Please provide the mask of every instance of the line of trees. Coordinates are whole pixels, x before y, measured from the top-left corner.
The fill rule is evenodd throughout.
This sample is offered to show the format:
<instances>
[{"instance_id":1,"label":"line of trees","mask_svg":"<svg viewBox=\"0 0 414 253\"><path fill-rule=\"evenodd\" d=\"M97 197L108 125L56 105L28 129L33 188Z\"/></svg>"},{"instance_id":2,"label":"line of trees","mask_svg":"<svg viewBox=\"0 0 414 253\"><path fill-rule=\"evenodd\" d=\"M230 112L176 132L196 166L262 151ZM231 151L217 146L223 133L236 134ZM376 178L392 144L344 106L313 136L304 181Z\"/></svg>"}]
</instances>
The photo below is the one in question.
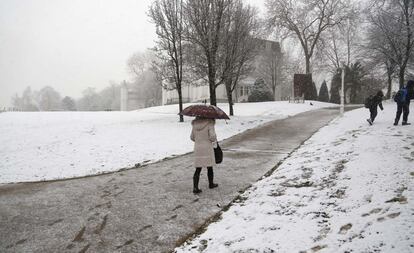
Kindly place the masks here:
<instances>
[{"instance_id":1,"label":"line of trees","mask_svg":"<svg viewBox=\"0 0 414 253\"><path fill-rule=\"evenodd\" d=\"M386 70L388 85L388 89L387 96L390 97L391 85L392 78L396 76L398 78L400 89L404 84L408 69L412 70L414 62L414 1L410 0L372 0L369 5L369 9L365 12L369 26L367 36L367 41L365 48L369 53L371 61L373 65L381 67Z\"/></svg>"},{"instance_id":2,"label":"line of trees","mask_svg":"<svg viewBox=\"0 0 414 253\"><path fill-rule=\"evenodd\" d=\"M155 0L149 10L148 15L156 27L158 38L155 50L158 61L158 72L164 77L160 80L173 80L179 99L179 111L182 111L182 84L203 77L209 85L210 104L216 105L216 88L220 85L225 84L229 104L230 114L233 115L233 101L232 94L239 80L253 69L252 62L257 55L254 39L270 33L278 34L279 40L296 43L301 49L300 55L304 66L303 70L293 67L282 67L293 60L287 58L282 62L277 58L267 55L261 56L270 58L269 64L258 69L274 96L279 79L293 80L288 75L326 71L332 75L330 90L330 96L325 94L328 87L325 82L323 93L318 95L314 86L312 97L339 103L340 81L340 71L345 71L346 77L345 92L348 103L360 103L365 95L377 89L384 88L382 77L385 72L389 80L387 96L391 96L393 78L397 76L401 87L413 68L413 51L414 41L412 28L414 1L406 0L370 0L364 4L351 0L266 0L267 13L263 23L259 18L256 10L240 1L222 0ZM267 27L266 32L260 27Z\"/></svg>"},{"instance_id":3,"label":"line of trees","mask_svg":"<svg viewBox=\"0 0 414 253\"><path fill-rule=\"evenodd\" d=\"M76 99L69 96L63 96L51 86L46 86L38 90L32 90L30 86L29 86L23 91L21 95L15 94L12 98L12 103L13 107L21 111L105 111L120 110L120 85L112 83L109 86L98 92L93 88L89 87L82 92L82 97Z\"/></svg>"},{"instance_id":4,"label":"line of trees","mask_svg":"<svg viewBox=\"0 0 414 253\"><path fill-rule=\"evenodd\" d=\"M313 99L327 100L326 91L330 89L329 102L339 103L340 79L341 71L345 71L345 86L346 102L360 103L366 95L378 89L387 88L387 97L391 96L393 80L398 80L399 88L409 79L414 78L414 0L369 0L362 3L355 0L265 0L267 13L264 19L259 19L257 10L240 0L154 0L148 9L148 16L155 26L157 36L156 45L150 52L136 53L128 59L127 66L133 77L133 83L145 101L145 106L158 105L161 98L161 87L177 90L179 101L179 112L183 109L182 86L201 79L208 83L210 104L217 105L216 88L224 84L227 95L230 114L233 115L233 93L239 81L255 70L265 82L274 97L276 93L276 87L282 83L291 84L295 73L315 74L327 71L331 76L330 85L320 83L320 93L316 94L316 87L312 87ZM98 93L92 87L85 90L82 97L76 100L70 97L63 97L51 87L45 87L38 91L32 91L29 86L21 95L13 97L13 105L24 110L119 110L120 85L114 84ZM260 55L257 49L257 38L269 37L270 33L274 35L282 44L283 58L268 54ZM283 93L288 93L291 87L288 85L280 87ZM261 57L263 65L255 66L256 57ZM300 53L294 53L299 47ZM287 48L283 49L283 42Z\"/></svg>"},{"instance_id":5,"label":"line of trees","mask_svg":"<svg viewBox=\"0 0 414 253\"><path fill-rule=\"evenodd\" d=\"M387 97L391 97L392 81L396 78L400 87L406 82L407 78L414 78L414 36L413 32L414 22L414 0L370 0L363 3L351 0L266 0L267 16L266 18L270 27L281 34L281 38L286 38L298 44L301 49L301 57L305 67L304 72L309 73L326 71L332 74L330 102L339 102L340 80L340 71L345 70L345 91L347 102L360 103L367 94L379 89L387 88Z\"/></svg>"}]
</instances>

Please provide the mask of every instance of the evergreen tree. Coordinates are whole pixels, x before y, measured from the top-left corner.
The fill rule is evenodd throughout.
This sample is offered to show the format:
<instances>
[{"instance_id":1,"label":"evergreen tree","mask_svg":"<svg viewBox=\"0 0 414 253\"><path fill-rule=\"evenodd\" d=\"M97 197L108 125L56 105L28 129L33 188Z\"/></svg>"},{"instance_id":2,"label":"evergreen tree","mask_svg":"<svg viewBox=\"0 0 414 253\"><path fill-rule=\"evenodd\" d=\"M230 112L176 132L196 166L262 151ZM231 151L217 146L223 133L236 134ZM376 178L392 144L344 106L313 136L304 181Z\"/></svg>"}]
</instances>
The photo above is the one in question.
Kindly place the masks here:
<instances>
[{"instance_id":1,"label":"evergreen tree","mask_svg":"<svg viewBox=\"0 0 414 253\"><path fill-rule=\"evenodd\" d=\"M350 67L346 67L345 78L345 90L347 95L349 89L349 101L346 101L346 103L360 103L363 101L357 101L357 96L361 91L364 85L363 80L367 73L366 72L363 67L361 63L357 61L349 66Z\"/></svg>"},{"instance_id":2,"label":"evergreen tree","mask_svg":"<svg viewBox=\"0 0 414 253\"><path fill-rule=\"evenodd\" d=\"M329 102L329 94L327 86L326 81L324 80L320 88L318 99L318 101L325 102Z\"/></svg>"},{"instance_id":3,"label":"evergreen tree","mask_svg":"<svg viewBox=\"0 0 414 253\"><path fill-rule=\"evenodd\" d=\"M318 95L315 83L313 82L312 81L311 86L309 90L309 95L307 99L308 100L316 100L318 99Z\"/></svg>"},{"instance_id":4,"label":"evergreen tree","mask_svg":"<svg viewBox=\"0 0 414 253\"><path fill-rule=\"evenodd\" d=\"M248 101L251 102L256 102L271 101L273 100L273 96L271 91L262 78L260 78L255 81L255 82L251 92L248 97Z\"/></svg>"},{"instance_id":5,"label":"evergreen tree","mask_svg":"<svg viewBox=\"0 0 414 253\"><path fill-rule=\"evenodd\" d=\"M364 99L357 95L360 94L364 86L364 80L366 73L361 63L357 61L349 66L345 66L344 87L345 99L344 103L362 103ZM340 93L342 78L341 74L341 70L338 70L336 74L333 77L331 84L331 96L330 103L340 103ZM381 86L381 83L377 84Z\"/></svg>"}]
</instances>

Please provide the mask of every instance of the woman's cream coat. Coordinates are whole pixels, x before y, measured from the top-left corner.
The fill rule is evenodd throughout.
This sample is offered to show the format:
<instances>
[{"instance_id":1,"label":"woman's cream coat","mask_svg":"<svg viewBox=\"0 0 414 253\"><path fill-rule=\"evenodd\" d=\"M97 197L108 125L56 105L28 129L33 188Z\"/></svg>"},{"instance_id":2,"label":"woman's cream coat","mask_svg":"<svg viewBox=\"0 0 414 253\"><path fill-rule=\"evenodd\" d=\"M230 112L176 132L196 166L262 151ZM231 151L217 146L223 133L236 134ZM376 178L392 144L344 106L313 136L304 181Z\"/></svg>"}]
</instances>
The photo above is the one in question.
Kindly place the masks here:
<instances>
[{"instance_id":1,"label":"woman's cream coat","mask_svg":"<svg viewBox=\"0 0 414 253\"><path fill-rule=\"evenodd\" d=\"M213 146L213 142L217 141L216 133L214 128L215 122L213 119L196 119L192 121L192 130L190 138L194 143L194 167L211 167L215 164L215 160Z\"/></svg>"}]
</instances>

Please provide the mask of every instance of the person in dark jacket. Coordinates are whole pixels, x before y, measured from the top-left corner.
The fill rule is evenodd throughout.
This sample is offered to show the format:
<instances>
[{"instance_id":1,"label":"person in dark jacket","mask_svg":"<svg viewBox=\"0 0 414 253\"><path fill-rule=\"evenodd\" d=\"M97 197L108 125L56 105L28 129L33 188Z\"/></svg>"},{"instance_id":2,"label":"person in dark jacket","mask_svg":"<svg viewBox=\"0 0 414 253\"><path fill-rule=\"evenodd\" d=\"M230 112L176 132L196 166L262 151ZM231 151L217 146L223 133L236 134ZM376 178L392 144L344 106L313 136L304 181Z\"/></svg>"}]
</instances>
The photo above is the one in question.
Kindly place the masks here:
<instances>
[{"instance_id":1,"label":"person in dark jacket","mask_svg":"<svg viewBox=\"0 0 414 253\"><path fill-rule=\"evenodd\" d=\"M376 95L372 97L371 103L369 108L370 112L370 118L368 119L367 120L370 125L372 125L378 113L377 109L378 105L382 111L383 109L382 100L384 96L383 92L380 90L379 90Z\"/></svg>"},{"instance_id":2,"label":"person in dark jacket","mask_svg":"<svg viewBox=\"0 0 414 253\"><path fill-rule=\"evenodd\" d=\"M410 79L407 83L399 92L401 92L401 97L397 103L397 110L396 117L394 123L395 127L398 124L401 114L403 114L403 118L402 125L410 125L410 123L408 123L408 118L409 112L410 100L414 98L414 81Z\"/></svg>"}]
</instances>

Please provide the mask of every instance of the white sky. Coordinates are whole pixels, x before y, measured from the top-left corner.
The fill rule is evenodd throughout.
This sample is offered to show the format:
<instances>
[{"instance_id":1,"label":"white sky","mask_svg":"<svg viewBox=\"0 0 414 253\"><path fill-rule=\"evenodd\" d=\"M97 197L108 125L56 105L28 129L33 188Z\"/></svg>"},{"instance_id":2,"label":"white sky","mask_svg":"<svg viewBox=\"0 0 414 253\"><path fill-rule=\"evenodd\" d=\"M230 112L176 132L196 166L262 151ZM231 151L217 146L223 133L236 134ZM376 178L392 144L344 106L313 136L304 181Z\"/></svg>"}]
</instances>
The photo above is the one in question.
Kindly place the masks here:
<instances>
[{"instance_id":1,"label":"white sky","mask_svg":"<svg viewBox=\"0 0 414 253\"><path fill-rule=\"evenodd\" d=\"M146 13L152 0L0 0L0 109L4 106L11 106L11 98L16 92L20 95L27 86L31 86L32 90L37 90L47 85L54 87L63 96L80 97L83 90L88 87L95 87L99 90L109 85L109 81L119 82L129 78L126 66L126 61L135 51L141 51L153 46L156 38L154 25L150 23ZM264 0L250 0L246 2L263 5Z\"/></svg>"},{"instance_id":2,"label":"white sky","mask_svg":"<svg viewBox=\"0 0 414 253\"><path fill-rule=\"evenodd\" d=\"M124 0L120 1L110 0L17 0L0 0L0 106L9 106L11 96L17 92L21 94L24 88L30 85L34 89L39 89L48 84L56 89L63 95L79 97L82 91L89 86L100 89L108 85L110 80L118 82L128 78L125 62L130 55L136 51L152 47L155 36L154 26L148 20L146 13L150 0Z\"/></svg>"}]
</instances>

